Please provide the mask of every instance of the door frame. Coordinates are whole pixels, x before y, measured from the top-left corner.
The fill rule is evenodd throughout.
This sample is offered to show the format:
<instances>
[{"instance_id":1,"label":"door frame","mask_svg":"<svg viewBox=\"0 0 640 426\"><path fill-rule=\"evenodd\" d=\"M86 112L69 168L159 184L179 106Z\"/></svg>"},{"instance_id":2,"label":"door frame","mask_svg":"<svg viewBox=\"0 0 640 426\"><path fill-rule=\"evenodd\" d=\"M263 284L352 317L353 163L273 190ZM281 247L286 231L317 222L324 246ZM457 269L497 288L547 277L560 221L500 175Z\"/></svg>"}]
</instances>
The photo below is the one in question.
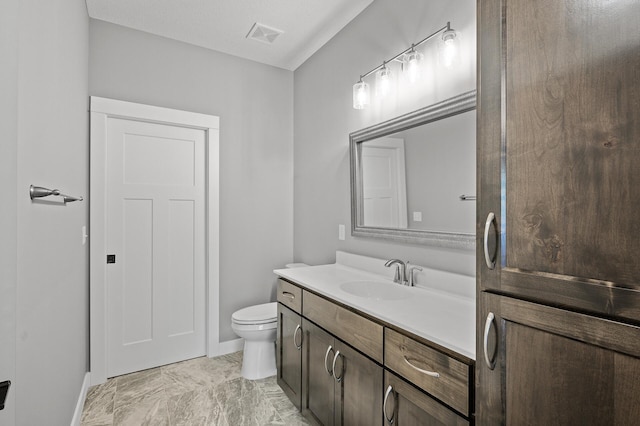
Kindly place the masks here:
<instances>
[{"instance_id":1,"label":"door frame","mask_svg":"<svg viewBox=\"0 0 640 426\"><path fill-rule=\"evenodd\" d=\"M219 171L219 117L209 115L92 96L90 102L90 270L89 274L90 282L89 312L90 326L90 369L91 385L105 383L107 376L106 259L106 171L107 119L118 118L199 129L205 131L205 200L205 287L206 295L205 319L206 352L208 357L220 354L219 329L219 196L220 192Z\"/></svg>"}]
</instances>

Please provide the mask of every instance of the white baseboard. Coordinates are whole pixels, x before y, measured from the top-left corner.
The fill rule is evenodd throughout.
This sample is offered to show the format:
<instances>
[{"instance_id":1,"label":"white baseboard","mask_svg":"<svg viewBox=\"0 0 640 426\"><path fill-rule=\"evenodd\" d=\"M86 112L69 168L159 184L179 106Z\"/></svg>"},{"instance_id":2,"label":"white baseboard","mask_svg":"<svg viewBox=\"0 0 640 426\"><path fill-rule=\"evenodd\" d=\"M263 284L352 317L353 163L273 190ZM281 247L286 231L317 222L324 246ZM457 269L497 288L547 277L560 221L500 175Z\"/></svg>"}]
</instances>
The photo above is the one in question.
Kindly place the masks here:
<instances>
[{"instance_id":1,"label":"white baseboard","mask_svg":"<svg viewBox=\"0 0 640 426\"><path fill-rule=\"evenodd\" d=\"M82 414L87 393L89 389L90 385L90 374L91 373L87 372L84 377L84 378L74 413L70 426L80 426Z\"/></svg>"},{"instance_id":2,"label":"white baseboard","mask_svg":"<svg viewBox=\"0 0 640 426\"><path fill-rule=\"evenodd\" d=\"M244 339L240 338L224 342L220 342L217 346L216 350L213 353L209 354L209 357L213 357L233 353L242 350L244 346Z\"/></svg>"}]
</instances>

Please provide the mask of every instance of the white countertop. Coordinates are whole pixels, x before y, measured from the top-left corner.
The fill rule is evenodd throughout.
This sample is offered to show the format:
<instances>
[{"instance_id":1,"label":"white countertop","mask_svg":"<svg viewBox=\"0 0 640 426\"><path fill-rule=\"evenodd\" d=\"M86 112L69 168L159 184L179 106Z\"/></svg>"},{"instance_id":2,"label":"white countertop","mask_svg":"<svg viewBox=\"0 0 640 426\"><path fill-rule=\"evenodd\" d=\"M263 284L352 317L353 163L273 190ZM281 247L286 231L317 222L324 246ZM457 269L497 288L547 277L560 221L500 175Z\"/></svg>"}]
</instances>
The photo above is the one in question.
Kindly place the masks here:
<instances>
[{"instance_id":1,"label":"white countertop","mask_svg":"<svg viewBox=\"0 0 640 426\"><path fill-rule=\"evenodd\" d=\"M462 295L425 287L411 287L401 286L385 276L339 263L288 269L278 269L273 271L279 276L308 289L366 313L381 320L408 331L469 358L475 361L475 299ZM352 295L341 289L341 285L353 281L385 281L391 286L397 286L398 292L410 292L409 297L397 300L382 300ZM462 280L471 278L460 275Z\"/></svg>"}]
</instances>

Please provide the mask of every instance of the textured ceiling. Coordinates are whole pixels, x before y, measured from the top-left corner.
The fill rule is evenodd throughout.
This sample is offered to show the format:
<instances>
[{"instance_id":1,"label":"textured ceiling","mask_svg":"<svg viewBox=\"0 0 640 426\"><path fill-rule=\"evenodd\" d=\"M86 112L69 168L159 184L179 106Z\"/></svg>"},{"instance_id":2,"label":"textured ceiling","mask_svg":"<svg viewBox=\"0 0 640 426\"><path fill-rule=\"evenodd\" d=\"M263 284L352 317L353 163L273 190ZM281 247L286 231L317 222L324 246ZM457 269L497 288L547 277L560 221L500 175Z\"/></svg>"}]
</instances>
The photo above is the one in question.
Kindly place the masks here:
<instances>
[{"instance_id":1,"label":"textured ceiling","mask_svg":"<svg viewBox=\"0 0 640 426\"><path fill-rule=\"evenodd\" d=\"M374 0L86 0L90 17L222 52L293 71L313 54ZM255 22L284 32L271 44L245 38Z\"/></svg>"}]
</instances>

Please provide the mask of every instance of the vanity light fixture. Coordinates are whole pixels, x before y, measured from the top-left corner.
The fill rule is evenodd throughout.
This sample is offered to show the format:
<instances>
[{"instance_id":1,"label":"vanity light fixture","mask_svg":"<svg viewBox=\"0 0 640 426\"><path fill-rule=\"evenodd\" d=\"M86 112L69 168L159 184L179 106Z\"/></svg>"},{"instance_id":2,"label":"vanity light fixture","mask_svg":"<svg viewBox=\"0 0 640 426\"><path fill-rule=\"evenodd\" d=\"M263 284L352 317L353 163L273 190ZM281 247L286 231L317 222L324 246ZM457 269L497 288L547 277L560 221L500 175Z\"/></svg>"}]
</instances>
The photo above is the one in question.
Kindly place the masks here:
<instances>
[{"instance_id":1,"label":"vanity light fixture","mask_svg":"<svg viewBox=\"0 0 640 426\"><path fill-rule=\"evenodd\" d=\"M353 86L353 108L358 110L366 108L369 104L370 100L370 89L368 84L361 79L360 81Z\"/></svg>"},{"instance_id":2,"label":"vanity light fixture","mask_svg":"<svg viewBox=\"0 0 640 426\"><path fill-rule=\"evenodd\" d=\"M414 45L412 45L411 50L403 56L403 69L407 74L408 78L411 83L415 83L419 79L421 66L424 55L416 51Z\"/></svg>"},{"instance_id":3,"label":"vanity light fixture","mask_svg":"<svg viewBox=\"0 0 640 426\"><path fill-rule=\"evenodd\" d=\"M413 83L419 79L420 71L424 55L415 49L429 40L442 33L441 40L440 55L442 64L448 67L452 65L457 53L458 33L452 29L449 21L447 24L433 33L418 42L413 44L408 48L370 71L360 76L359 80L353 87L353 109L364 109L369 105L370 99L370 91L369 86L363 79L376 72L376 95L380 98L384 98L391 90L391 78L392 74L389 64L396 61L402 63L402 70L407 73L409 81Z\"/></svg>"},{"instance_id":4,"label":"vanity light fixture","mask_svg":"<svg viewBox=\"0 0 640 426\"><path fill-rule=\"evenodd\" d=\"M447 68L451 68L454 62L457 57L457 53L459 41L459 37L457 33L452 29L447 29L442 35L441 42L439 46L439 55L441 63Z\"/></svg>"},{"instance_id":5,"label":"vanity light fixture","mask_svg":"<svg viewBox=\"0 0 640 426\"><path fill-rule=\"evenodd\" d=\"M383 98L387 96L391 89L391 70L386 66L386 62L384 62L381 68L377 71L376 76L376 94L379 98Z\"/></svg>"}]
</instances>

